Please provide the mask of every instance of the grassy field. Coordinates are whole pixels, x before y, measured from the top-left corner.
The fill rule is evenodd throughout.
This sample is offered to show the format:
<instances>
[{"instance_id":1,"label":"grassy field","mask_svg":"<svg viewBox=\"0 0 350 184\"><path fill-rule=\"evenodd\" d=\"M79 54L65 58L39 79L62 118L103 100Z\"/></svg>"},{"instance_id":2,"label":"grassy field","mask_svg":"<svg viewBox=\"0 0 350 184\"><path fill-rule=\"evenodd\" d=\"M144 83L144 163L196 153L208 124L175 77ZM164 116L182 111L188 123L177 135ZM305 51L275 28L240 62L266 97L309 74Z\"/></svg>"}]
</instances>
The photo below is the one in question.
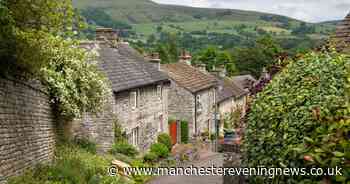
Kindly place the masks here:
<instances>
[{"instance_id":1,"label":"grassy field","mask_svg":"<svg viewBox=\"0 0 350 184\"><path fill-rule=\"evenodd\" d=\"M73 0L74 6L81 10L92 9L92 13L96 9L110 17L110 21L116 21L123 22L132 26L132 30L138 35L136 39L145 40L151 35L157 33L157 27L162 27L162 31L177 33L177 32L190 33L195 36L200 36L200 32L208 33L212 32L217 33L223 33L236 35L245 32L256 33L260 31L264 31L279 37L295 37L291 34L293 29L301 25L302 21L296 20L288 17L258 12L237 10L221 9L197 8L190 7L158 4L149 0L86 0ZM310 26L314 26L316 31L309 36L313 39L320 39L330 35L335 30L336 21L317 23L317 24L306 23ZM99 20L106 20L102 17L94 17ZM243 30L238 28L244 24Z\"/></svg>"}]
</instances>

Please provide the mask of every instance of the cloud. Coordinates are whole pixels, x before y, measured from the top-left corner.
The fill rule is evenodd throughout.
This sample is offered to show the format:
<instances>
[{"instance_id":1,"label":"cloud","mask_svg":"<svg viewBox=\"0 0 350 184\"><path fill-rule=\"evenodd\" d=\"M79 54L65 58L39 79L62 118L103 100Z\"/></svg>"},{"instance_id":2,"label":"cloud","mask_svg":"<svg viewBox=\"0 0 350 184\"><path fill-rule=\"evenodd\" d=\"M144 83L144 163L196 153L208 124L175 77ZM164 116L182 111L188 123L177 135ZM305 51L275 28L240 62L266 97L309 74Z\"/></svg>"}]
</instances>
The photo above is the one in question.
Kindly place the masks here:
<instances>
[{"instance_id":1,"label":"cloud","mask_svg":"<svg viewBox=\"0 0 350 184\"><path fill-rule=\"evenodd\" d=\"M159 3L170 4L184 5L189 6L199 7L222 8L249 10L271 13L283 15L310 22L317 22L331 20L336 20L343 19L350 10L350 4L349 0L152 0Z\"/></svg>"}]
</instances>

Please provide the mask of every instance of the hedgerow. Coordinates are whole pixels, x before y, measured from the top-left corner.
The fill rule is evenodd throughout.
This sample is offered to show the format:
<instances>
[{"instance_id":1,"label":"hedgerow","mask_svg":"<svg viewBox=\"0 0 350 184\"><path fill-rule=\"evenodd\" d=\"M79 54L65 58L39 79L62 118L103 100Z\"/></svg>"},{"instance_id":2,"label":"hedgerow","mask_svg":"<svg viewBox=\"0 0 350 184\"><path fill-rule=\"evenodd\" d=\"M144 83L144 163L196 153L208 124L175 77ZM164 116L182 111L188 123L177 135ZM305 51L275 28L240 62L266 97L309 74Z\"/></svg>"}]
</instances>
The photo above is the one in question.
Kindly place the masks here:
<instances>
[{"instance_id":1,"label":"hedgerow","mask_svg":"<svg viewBox=\"0 0 350 184\"><path fill-rule=\"evenodd\" d=\"M350 77L348 69L350 60L347 56L338 53L334 51L327 51L320 53L311 52L299 60L288 64L285 69L272 80L261 93L257 95L248 117L248 122L244 142L244 162L247 167L255 167L262 166L266 167L291 168L309 168L313 167L324 168L337 167L342 168L343 176L276 176L272 179L265 177L250 177L250 183L318 183L321 181L328 183L344 183L350 178L350 146L349 139L350 122L349 117L350 113L349 96L349 82Z\"/></svg>"}]
</instances>

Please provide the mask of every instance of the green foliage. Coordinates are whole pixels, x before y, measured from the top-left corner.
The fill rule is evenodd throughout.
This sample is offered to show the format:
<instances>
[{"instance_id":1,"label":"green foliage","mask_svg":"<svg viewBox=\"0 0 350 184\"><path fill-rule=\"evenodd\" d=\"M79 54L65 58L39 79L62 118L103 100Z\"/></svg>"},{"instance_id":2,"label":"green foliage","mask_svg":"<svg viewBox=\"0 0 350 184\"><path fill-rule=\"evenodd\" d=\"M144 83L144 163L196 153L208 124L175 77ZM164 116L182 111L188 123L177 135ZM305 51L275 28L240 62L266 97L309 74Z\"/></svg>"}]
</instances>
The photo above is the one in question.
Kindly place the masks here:
<instances>
[{"instance_id":1,"label":"green foliage","mask_svg":"<svg viewBox=\"0 0 350 184\"><path fill-rule=\"evenodd\" d=\"M88 56L83 50L76 48L79 46L73 41L67 41L67 37L73 40L75 34L73 30L79 30L84 25L80 22L80 18L73 9L71 1L69 0L54 1L50 0L39 0L35 1L25 0L2 0L0 7L2 16L0 20L5 26L0 29L0 43L7 47L1 47L0 52L0 58L3 59L1 73L19 75L29 78L39 79L46 85L51 96L51 101L56 103L58 112L62 115L71 118L80 116L82 112L86 111L94 113L101 109L105 99L104 98L109 92L105 77L97 70L96 64L87 62Z\"/></svg>"},{"instance_id":2,"label":"green foliage","mask_svg":"<svg viewBox=\"0 0 350 184\"><path fill-rule=\"evenodd\" d=\"M299 35L301 35L312 34L316 32L316 27L312 25L311 27L311 25L307 25L307 24L303 22L304 23L299 24L301 25L292 30L292 34Z\"/></svg>"},{"instance_id":3,"label":"green foliage","mask_svg":"<svg viewBox=\"0 0 350 184\"><path fill-rule=\"evenodd\" d=\"M236 49L233 54L236 59L236 63L240 63L237 66L240 72L248 72L252 74L256 77L259 77L261 73L263 68L266 67L273 65L276 61L278 55L282 53L282 49L278 43L269 36L260 37L252 47L240 48Z\"/></svg>"},{"instance_id":4,"label":"green foliage","mask_svg":"<svg viewBox=\"0 0 350 184\"><path fill-rule=\"evenodd\" d=\"M151 152L157 155L158 158L164 158L168 157L169 153L170 153L168 147L166 145L159 143L155 143L151 145L150 152Z\"/></svg>"},{"instance_id":5,"label":"green foliage","mask_svg":"<svg viewBox=\"0 0 350 184\"><path fill-rule=\"evenodd\" d=\"M178 61L179 59L179 53L178 42L177 44L178 39L176 35L174 34L169 33L165 32L162 32L162 33L159 40L158 39L157 45L155 51L158 52L162 63L174 63Z\"/></svg>"},{"instance_id":6,"label":"green foliage","mask_svg":"<svg viewBox=\"0 0 350 184\"><path fill-rule=\"evenodd\" d=\"M182 121L180 122L181 130L181 143L183 144L187 144L189 141L189 131L188 122L186 121Z\"/></svg>"},{"instance_id":7,"label":"green foliage","mask_svg":"<svg viewBox=\"0 0 350 184\"><path fill-rule=\"evenodd\" d=\"M134 162L135 159L128 156L124 154L118 153L113 153L113 158L120 161L130 164Z\"/></svg>"},{"instance_id":8,"label":"green foliage","mask_svg":"<svg viewBox=\"0 0 350 184\"><path fill-rule=\"evenodd\" d=\"M319 53L310 52L299 60L291 63L278 75L271 82L257 97L254 102L248 118L248 126L245 133L244 150L246 156L245 161L246 166L251 167L263 166L268 167L308 168L315 167L321 168L338 167L343 168L343 176L325 178L322 176L301 176L295 177L277 176L272 180L261 177L255 177L251 178L253 183L314 183L324 181L331 183L344 183L346 179L350 177L350 167L349 163L350 157L349 129L350 131L349 110L349 80L348 82L349 73L346 69L349 65L349 57L339 54L334 51Z\"/></svg>"},{"instance_id":9,"label":"green foliage","mask_svg":"<svg viewBox=\"0 0 350 184\"><path fill-rule=\"evenodd\" d=\"M127 141L126 132L125 132L120 124L116 118L114 121L114 128L115 142L118 142Z\"/></svg>"},{"instance_id":10,"label":"green foliage","mask_svg":"<svg viewBox=\"0 0 350 184\"><path fill-rule=\"evenodd\" d=\"M128 183L122 179L118 177L112 177L107 175L106 168L109 166L112 159L111 157L102 157L91 153L72 144L73 145L62 145L57 147L56 157L54 161L51 165L43 165L39 166L33 170L30 170L21 176L10 179L9 184L37 184L41 183L50 184L115 184Z\"/></svg>"},{"instance_id":11,"label":"green foliage","mask_svg":"<svg viewBox=\"0 0 350 184\"><path fill-rule=\"evenodd\" d=\"M126 155L126 156L135 157L138 153L137 149L132 145L131 145L124 141L120 141L122 142L116 142L112 147L111 152L112 154L119 153Z\"/></svg>"},{"instance_id":12,"label":"green foliage","mask_svg":"<svg viewBox=\"0 0 350 184\"><path fill-rule=\"evenodd\" d=\"M76 145L82 149L83 149L90 153L95 154L96 154L96 143L94 143L86 139L75 139L74 142Z\"/></svg>"},{"instance_id":13,"label":"green foliage","mask_svg":"<svg viewBox=\"0 0 350 184\"><path fill-rule=\"evenodd\" d=\"M209 48L205 49L198 54L194 57L193 63L203 63L206 65L206 69L209 71L213 71L214 67L219 67L224 66L229 76L230 76L234 75L238 73L237 69L230 53L226 51L219 51L217 48L213 47L207 47Z\"/></svg>"},{"instance_id":14,"label":"green foliage","mask_svg":"<svg viewBox=\"0 0 350 184\"><path fill-rule=\"evenodd\" d=\"M80 49L72 42L63 40L57 37L54 37L47 35L46 42L41 44L46 49L44 54L48 59L48 65L41 68L41 74L42 80L46 82L51 96L57 105L58 107L58 112L62 115L69 117L76 117L81 115L85 111L96 113L103 108L108 96L110 95L110 91L107 80L103 74L98 69L96 63L88 62L88 60L92 60L94 56L90 56L84 50Z\"/></svg>"},{"instance_id":15,"label":"green foliage","mask_svg":"<svg viewBox=\"0 0 350 184\"><path fill-rule=\"evenodd\" d=\"M224 115L224 128L227 129L232 129L239 128L241 124L240 123L242 115L242 108L235 108L237 109L232 109L230 113Z\"/></svg>"},{"instance_id":16,"label":"green foliage","mask_svg":"<svg viewBox=\"0 0 350 184\"><path fill-rule=\"evenodd\" d=\"M148 153L146 153L143 158L144 161L147 162L152 163L158 160L158 155L156 153L150 152Z\"/></svg>"},{"instance_id":17,"label":"green foliage","mask_svg":"<svg viewBox=\"0 0 350 184\"><path fill-rule=\"evenodd\" d=\"M157 142L162 144L166 145L169 151L171 151L172 145L171 141L171 137L167 134L165 133L161 133L163 134L158 135Z\"/></svg>"},{"instance_id":18,"label":"green foliage","mask_svg":"<svg viewBox=\"0 0 350 184\"><path fill-rule=\"evenodd\" d=\"M100 26L107 27L115 29L131 29L132 27L132 26L124 22L118 21L113 20L110 15L106 13L106 11L102 8L94 8L90 7L82 10L81 13L87 20L87 21L95 24Z\"/></svg>"}]
</instances>

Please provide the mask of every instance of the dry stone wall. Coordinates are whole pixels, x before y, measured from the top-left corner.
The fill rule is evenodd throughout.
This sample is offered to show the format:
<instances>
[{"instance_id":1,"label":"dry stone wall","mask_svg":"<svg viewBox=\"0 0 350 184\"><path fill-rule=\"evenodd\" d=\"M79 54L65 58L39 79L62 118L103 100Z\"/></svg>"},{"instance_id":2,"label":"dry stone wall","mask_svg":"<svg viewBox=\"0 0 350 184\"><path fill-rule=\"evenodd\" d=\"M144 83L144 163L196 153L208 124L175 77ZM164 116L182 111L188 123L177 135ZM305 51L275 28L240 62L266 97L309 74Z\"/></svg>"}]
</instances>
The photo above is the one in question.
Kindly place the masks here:
<instances>
[{"instance_id":1,"label":"dry stone wall","mask_svg":"<svg viewBox=\"0 0 350 184\"><path fill-rule=\"evenodd\" d=\"M17 80L1 77L0 78L0 184L4 183L8 177L14 176L20 174L26 169L34 166L40 163L52 161L54 154L56 135L56 130L55 122L48 96L39 83L35 82L22 82Z\"/></svg>"}]
</instances>

